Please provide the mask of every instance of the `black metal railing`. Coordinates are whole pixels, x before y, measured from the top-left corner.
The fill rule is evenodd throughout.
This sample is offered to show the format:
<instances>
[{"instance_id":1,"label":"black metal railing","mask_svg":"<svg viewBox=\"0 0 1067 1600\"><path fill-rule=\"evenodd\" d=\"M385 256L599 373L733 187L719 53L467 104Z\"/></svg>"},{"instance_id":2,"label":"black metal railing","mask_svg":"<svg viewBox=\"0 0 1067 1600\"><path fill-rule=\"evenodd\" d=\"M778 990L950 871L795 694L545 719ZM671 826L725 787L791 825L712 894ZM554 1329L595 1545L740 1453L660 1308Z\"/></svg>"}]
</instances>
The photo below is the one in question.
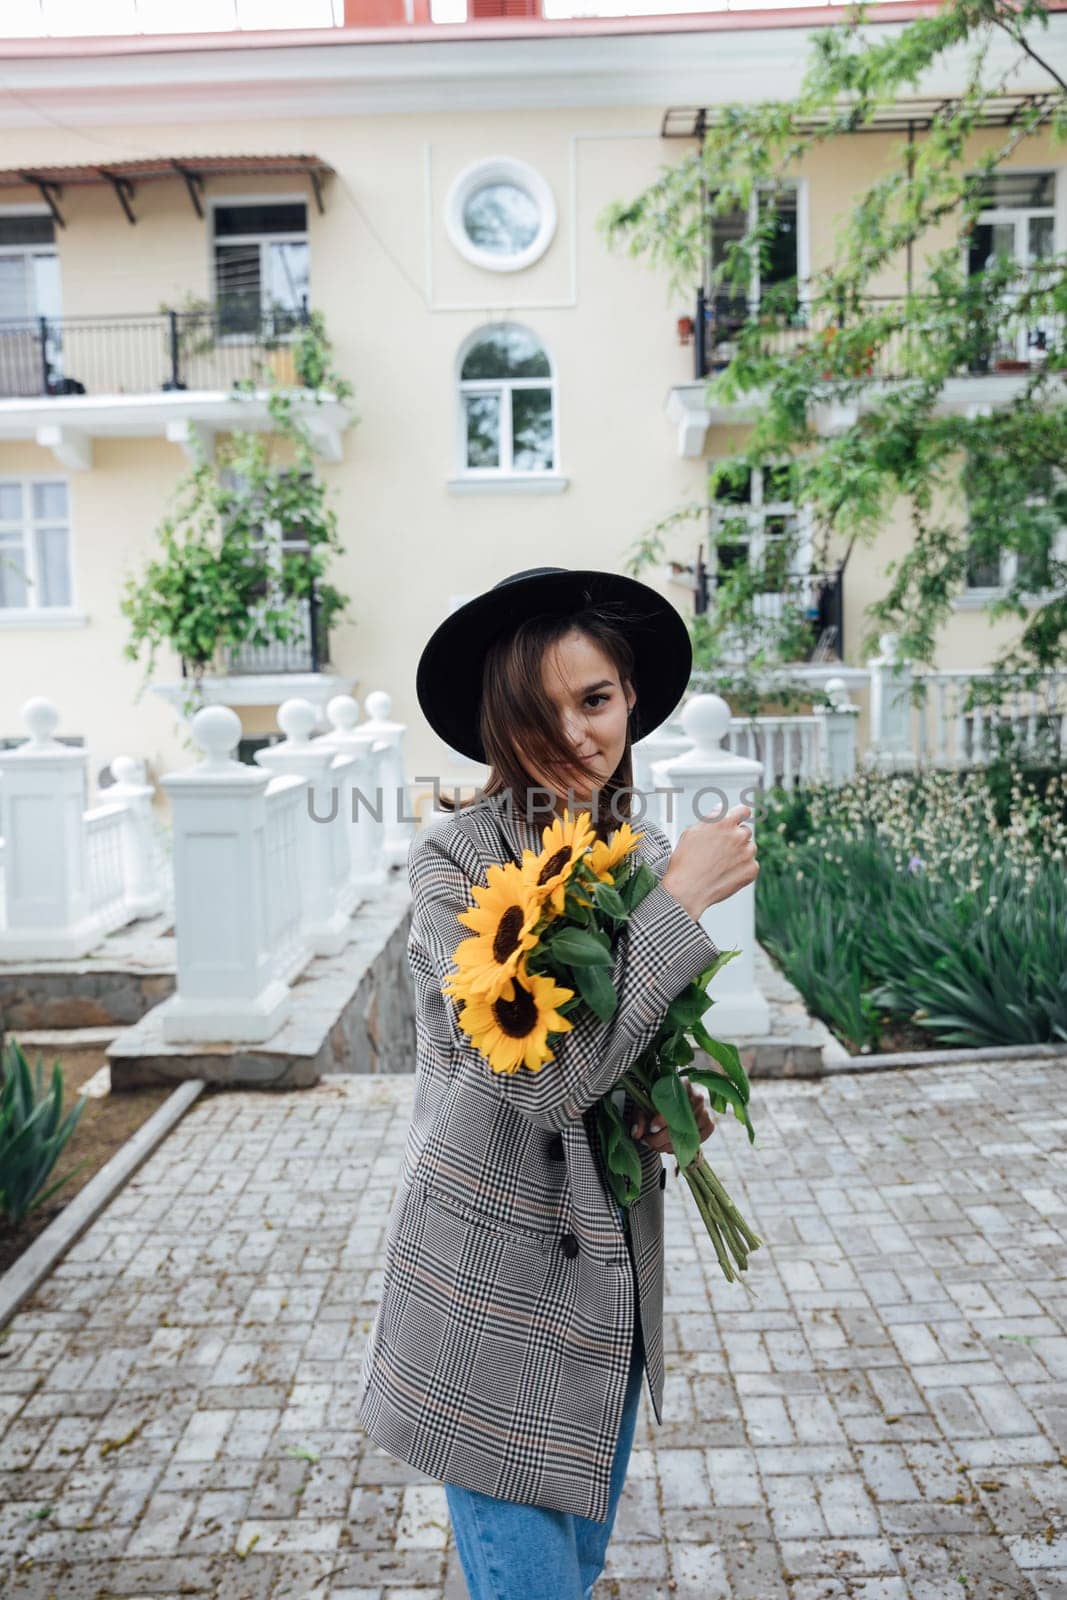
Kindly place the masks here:
<instances>
[{"instance_id":1,"label":"black metal railing","mask_svg":"<svg viewBox=\"0 0 1067 1600\"><path fill-rule=\"evenodd\" d=\"M307 308L264 311L239 298L204 309L109 317L0 319L0 398L34 398L70 395L149 394L162 391L223 390L273 374L285 385L301 384L292 335L308 320Z\"/></svg>"},{"instance_id":2,"label":"black metal railing","mask_svg":"<svg viewBox=\"0 0 1067 1600\"><path fill-rule=\"evenodd\" d=\"M784 575L765 591L752 596L753 611L756 618L771 622L785 615L787 606L804 617L810 628L810 648L808 660L844 660L844 570L839 567L832 571ZM705 568L702 559L698 558L694 596L694 610L697 615L706 615L714 605L716 583L715 572Z\"/></svg>"},{"instance_id":3,"label":"black metal railing","mask_svg":"<svg viewBox=\"0 0 1067 1600\"><path fill-rule=\"evenodd\" d=\"M296 625L290 637L274 639L264 644L247 643L222 651L218 662L213 670L222 675L233 676L270 674L319 673L329 666L329 636L318 597L313 588L311 595L298 601L296 608ZM181 663L182 678L191 676L184 658Z\"/></svg>"},{"instance_id":4,"label":"black metal railing","mask_svg":"<svg viewBox=\"0 0 1067 1600\"><path fill-rule=\"evenodd\" d=\"M754 318L762 322L762 348L770 355L811 354L825 359L825 378L870 376L885 380L916 378L928 372L934 326L942 326L947 302L924 296L910 302L908 318L903 319L904 297L866 297L851 311L824 305L813 307L799 299L785 309L750 304L744 297L700 290L693 327L694 377L700 381L724 369L734 355L740 330ZM1050 354L1064 349L1064 315L1042 310L1036 311L1004 294L979 305L973 298L957 307L957 325L965 329L955 376L978 376L994 373L1026 373L1043 365ZM872 319L870 343L864 343L858 332L860 319Z\"/></svg>"}]
</instances>

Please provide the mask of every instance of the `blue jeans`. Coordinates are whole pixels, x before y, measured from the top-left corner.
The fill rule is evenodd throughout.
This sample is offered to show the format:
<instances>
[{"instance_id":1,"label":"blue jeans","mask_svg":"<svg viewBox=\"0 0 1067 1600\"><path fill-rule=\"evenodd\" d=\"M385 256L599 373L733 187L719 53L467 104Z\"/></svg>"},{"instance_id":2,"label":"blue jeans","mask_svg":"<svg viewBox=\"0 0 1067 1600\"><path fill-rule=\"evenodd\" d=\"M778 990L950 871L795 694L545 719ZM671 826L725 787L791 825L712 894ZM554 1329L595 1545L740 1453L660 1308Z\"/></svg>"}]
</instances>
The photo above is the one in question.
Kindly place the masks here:
<instances>
[{"instance_id":1,"label":"blue jeans","mask_svg":"<svg viewBox=\"0 0 1067 1600\"><path fill-rule=\"evenodd\" d=\"M635 1307L635 1336L618 1439L610 1480L607 1519L602 1523L577 1514L505 1500L453 1484L444 1484L452 1526L470 1600L591 1600L594 1584L601 1573L631 1455L644 1373L644 1354L639 1315Z\"/></svg>"}]
</instances>

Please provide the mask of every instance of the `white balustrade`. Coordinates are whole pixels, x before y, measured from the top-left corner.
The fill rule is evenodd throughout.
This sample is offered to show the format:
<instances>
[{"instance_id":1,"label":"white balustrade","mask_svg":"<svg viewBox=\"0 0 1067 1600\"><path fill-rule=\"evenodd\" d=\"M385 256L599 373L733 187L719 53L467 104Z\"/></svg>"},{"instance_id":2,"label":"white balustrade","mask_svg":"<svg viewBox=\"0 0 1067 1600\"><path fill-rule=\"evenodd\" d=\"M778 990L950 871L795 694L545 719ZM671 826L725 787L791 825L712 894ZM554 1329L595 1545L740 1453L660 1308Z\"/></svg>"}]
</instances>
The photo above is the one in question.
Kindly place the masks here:
<instances>
[{"instance_id":1,"label":"white balustrade","mask_svg":"<svg viewBox=\"0 0 1067 1600\"><path fill-rule=\"evenodd\" d=\"M925 692L916 709L914 743L920 763L941 767L984 766L999 753L1004 738L1012 752L1051 762L1067 760L1067 672L1053 671L1042 674L1039 686L1031 689L1018 688L1005 678L1003 690L991 703L975 704L970 711L966 709L972 683L988 693L1002 675L990 670L955 669L917 672L916 679Z\"/></svg>"},{"instance_id":2,"label":"white balustrade","mask_svg":"<svg viewBox=\"0 0 1067 1600\"><path fill-rule=\"evenodd\" d=\"M660 820L673 846L683 830L703 816L720 815L742 801L753 811L745 823L754 828L756 821L755 796L763 775L760 763L723 748L731 722L729 705L717 695L697 694L686 703L680 719L691 746L687 751L652 765L655 787L666 792ZM769 1007L757 984L755 972L755 906L754 883L740 889L728 899L708 908L699 920L719 950L739 948L741 953L726 965L711 986L715 1002L704 1022L713 1037L732 1038L765 1035L770 1027Z\"/></svg>"},{"instance_id":3,"label":"white balustrade","mask_svg":"<svg viewBox=\"0 0 1067 1600\"><path fill-rule=\"evenodd\" d=\"M307 783L298 776L278 776L270 779L265 791L266 826L265 837L267 938L275 978L288 985L303 969L314 953L304 927L304 906L306 890L301 834L306 823Z\"/></svg>"},{"instance_id":4,"label":"white balustrade","mask_svg":"<svg viewBox=\"0 0 1067 1600\"><path fill-rule=\"evenodd\" d=\"M761 766L763 774L762 785L768 787L775 785L790 791L798 785L817 781L821 778L822 752L819 724L813 715L760 716L748 718L732 718L726 733L726 747L734 753L755 761Z\"/></svg>"},{"instance_id":5,"label":"white balustrade","mask_svg":"<svg viewBox=\"0 0 1067 1600\"><path fill-rule=\"evenodd\" d=\"M391 748L390 742L359 722L359 705L352 696L342 694L331 699L326 708L329 730L316 742L350 758L343 772L340 808L348 832L351 884L361 899L386 885L389 870L385 854L386 832L386 795L383 762Z\"/></svg>"},{"instance_id":6,"label":"white balustrade","mask_svg":"<svg viewBox=\"0 0 1067 1600\"><path fill-rule=\"evenodd\" d=\"M855 776L857 752L856 726L860 708L851 701L846 681L842 678L835 677L828 680L825 687L830 703L812 708L819 729L819 746L818 765L821 779L835 785L846 783Z\"/></svg>"},{"instance_id":7,"label":"white balustrade","mask_svg":"<svg viewBox=\"0 0 1067 1600\"><path fill-rule=\"evenodd\" d=\"M128 917L137 918L153 915L162 910L166 902L168 886L168 865L161 847L160 833L153 810L153 787L146 779L144 761L121 754L110 761L110 768L115 781L105 792L107 803L121 805L124 816L121 842L124 903Z\"/></svg>"},{"instance_id":8,"label":"white balustrade","mask_svg":"<svg viewBox=\"0 0 1067 1600\"><path fill-rule=\"evenodd\" d=\"M79 959L113 930L163 909L168 889L166 863L161 855L152 808L152 786L146 782L142 763L122 755L110 762L117 781L87 809L88 751L53 738L61 716L53 703L39 696L26 702L22 714L29 736L24 744L0 753L0 829L5 867L0 898L0 959Z\"/></svg>"},{"instance_id":9,"label":"white balustrade","mask_svg":"<svg viewBox=\"0 0 1067 1600\"><path fill-rule=\"evenodd\" d=\"M83 814L87 840L87 855L89 908L98 925L98 937L123 925L127 920L124 891L125 885L124 841L126 813L122 802L111 802L92 807Z\"/></svg>"},{"instance_id":10,"label":"white balustrade","mask_svg":"<svg viewBox=\"0 0 1067 1600\"><path fill-rule=\"evenodd\" d=\"M360 727L387 747L382 754L382 782L385 801L385 858L388 866L405 865L411 840L415 830L411 790L404 771L404 740L406 725L390 719L392 700L387 692L379 690L366 695L364 703L368 719Z\"/></svg>"},{"instance_id":11,"label":"white balustrade","mask_svg":"<svg viewBox=\"0 0 1067 1600\"><path fill-rule=\"evenodd\" d=\"M301 779L305 786L304 802L297 830L303 865L304 894L303 933L317 955L335 955L341 952L350 934L349 914L352 903L349 869L347 827L340 813L339 785L332 780L331 770L338 757L336 751L320 739L311 738L318 717L315 707L307 700L292 698L279 707L278 724L287 737L279 743L257 751L255 760L268 771Z\"/></svg>"},{"instance_id":12,"label":"white balustrade","mask_svg":"<svg viewBox=\"0 0 1067 1600\"><path fill-rule=\"evenodd\" d=\"M864 764L885 771L908 770L915 766L916 758L911 737L912 707L910 695L912 676L910 664L898 658L898 637L892 633L883 633L879 639L880 653L870 661L870 744L864 756Z\"/></svg>"},{"instance_id":13,"label":"white balustrade","mask_svg":"<svg viewBox=\"0 0 1067 1600\"><path fill-rule=\"evenodd\" d=\"M87 954L102 936L105 926L93 908L90 891L89 834L85 821L88 752L59 742L53 736L61 718L55 705L38 696L26 702L21 713L29 735L25 744L0 752L0 831L5 843L4 923L0 930L0 959L77 959Z\"/></svg>"},{"instance_id":14,"label":"white balustrade","mask_svg":"<svg viewBox=\"0 0 1067 1600\"><path fill-rule=\"evenodd\" d=\"M678 720L675 716L632 745L633 771L633 787L649 797L648 815L651 821L662 822L660 811L661 801L655 794L653 771L654 765L681 753L691 747L691 742Z\"/></svg>"},{"instance_id":15,"label":"white balustrade","mask_svg":"<svg viewBox=\"0 0 1067 1600\"><path fill-rule=\"evenodd\" d=\"M276 776L232 759L242 732L239 717L226 706L206 706L192 716L191 735L204 757L195 767L167 775L161 780L172 805L177 988L158 1010L166 1042L264 1042L288 1017L291 1003L287 982L301 958L300 941L302 872L299 857L299 812L308 788L306 780L296 776Z\"/></svg>"}]
</instances>

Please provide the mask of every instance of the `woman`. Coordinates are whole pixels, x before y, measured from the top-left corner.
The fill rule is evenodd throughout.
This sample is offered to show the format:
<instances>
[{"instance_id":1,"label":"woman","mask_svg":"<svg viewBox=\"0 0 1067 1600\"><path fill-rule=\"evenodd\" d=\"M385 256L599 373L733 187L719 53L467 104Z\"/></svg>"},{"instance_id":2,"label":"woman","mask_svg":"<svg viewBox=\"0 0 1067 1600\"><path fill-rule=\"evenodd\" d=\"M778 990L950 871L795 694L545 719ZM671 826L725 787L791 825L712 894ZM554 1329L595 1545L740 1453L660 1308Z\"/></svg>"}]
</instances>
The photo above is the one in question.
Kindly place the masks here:
<instances>
[{"instance_id":1,"label":"woman","mask_svg":"<svg viewBox=\"0 0 1067 1600\"><path fill-rule=\"evenodd\" d=\"M604 1173L592 1110L653 1037L671 1000L719 954L698 921L704 910L753 880L757 870L745 806L685 828L673 853L664 830L631 812L632 744L672 714L692 670L689 634L675 609L647 585L609 573L540 567L515 574L455 611L432 635L419 662L416 692L427 720L448 745L491 768L476 801L449 809L416 835L408 855L413 913L408 948L416 1002L417 1059L414 1109L403 1158L400 1191L386 1230L384 1287L363 1362L359 1420L370 1437L386 1451L443 1483L471 1600L587 1600L601 1568L626 1473L644 1370L657 1423L662 1421L663 1200L665 1131L626 1101L641 1162L641 1192L628 1211L615 1203ZM554 1058L539 1072L495 1073L459 1028L454 1003L440 992L466 928L458 919L490 865L541 849L543 828L565 810L588 810L604 839L627 817L643 835L637 850L660 880L637 905L620 938L612 972L619 1005L606 1024L587 1014L553 1046ZM702 1091L690 1089L702 1139L713 1131ZM503 1005L501 1025L519 1025Z\"/></svg>"}]
</instances>

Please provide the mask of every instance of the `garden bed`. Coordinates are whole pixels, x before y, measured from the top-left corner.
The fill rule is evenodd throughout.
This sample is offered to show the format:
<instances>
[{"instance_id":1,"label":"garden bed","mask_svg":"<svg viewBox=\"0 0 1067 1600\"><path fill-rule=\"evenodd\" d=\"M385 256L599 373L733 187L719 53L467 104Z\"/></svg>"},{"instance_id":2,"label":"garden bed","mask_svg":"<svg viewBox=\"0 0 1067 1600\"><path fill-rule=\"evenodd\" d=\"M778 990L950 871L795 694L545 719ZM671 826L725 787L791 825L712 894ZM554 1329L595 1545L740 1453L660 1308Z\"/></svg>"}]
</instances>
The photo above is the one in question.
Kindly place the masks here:
<instances>
[{"instance_id":1,"label":"garden bed","mask_svg":"<svg viewBox=\"0 0 1067 1600\"><path fill-rule=\"evenodd\" d=\"M756 931L763 948L799 992L810 1014L822 1020L852 1057L969 1048L1067 1044L1067 872L1067 785L1062 769L1021 769L1000 761L984 769L886 774L865 770L841 786L818 784L787 793L774 788L763 795L758 823L761 871L756 888Z\"/></svg>"},{"instance_id":2,"label":"garden bed","mask_svg":"<svg viewBox=\"0 0 1067 1600\"><path fill-rule=\"evenodd\" d=\"M89 1097L76 1127L49 1178L48 1185L72 1171L74 1175L50 1200L32 1210L17 1228L0 1217L0 1275L6 1271L110 1159L168 1098L170 1086L159 1086ZM46 1083L50 1078L54 1059L60 1059L64 1082L64 1114L77 1101L79 1089L107 1064L106 1052L100 1048L76 1050L39 1050L31 1048L25 1051L32 1070L39 1054L43 1057Z\"/></svg>"}]
</instances>

